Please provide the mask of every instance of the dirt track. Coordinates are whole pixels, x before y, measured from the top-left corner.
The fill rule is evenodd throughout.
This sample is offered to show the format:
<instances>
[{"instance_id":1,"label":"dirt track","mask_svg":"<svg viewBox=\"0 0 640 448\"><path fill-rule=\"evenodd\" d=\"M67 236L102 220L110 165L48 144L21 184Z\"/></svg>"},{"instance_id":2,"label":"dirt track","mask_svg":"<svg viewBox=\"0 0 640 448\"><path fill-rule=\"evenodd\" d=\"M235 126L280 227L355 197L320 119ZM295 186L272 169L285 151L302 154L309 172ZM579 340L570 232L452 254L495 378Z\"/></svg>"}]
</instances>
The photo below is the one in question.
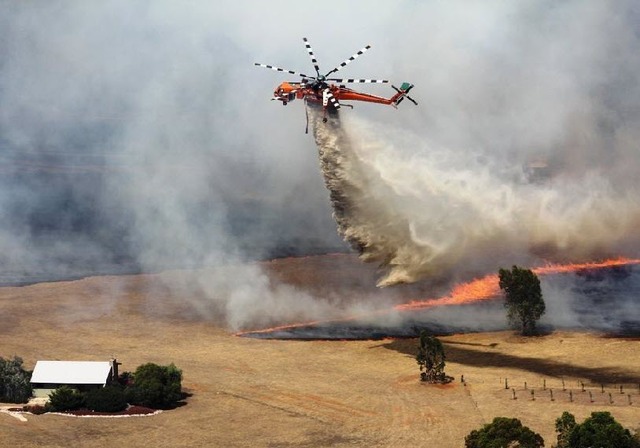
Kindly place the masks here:
<instances>
[{"instance_id":1,"label":"dirt track","mask_svg":"<svg viewBox=\"0 0 640 448\"><path fill-rule=\"evenodd\" d=\"M413 358L415 340L351 341L284 341L238 338L225 331L219 322L201 320L178 290L168 291L157 276L88 278L84 280L0 289L0 356L21 355L30 369L37 359L103 360L115 354L123 364L120 370L132 370L143 362L174 363L184 371L184 387L193 394L184 407L149 418L109 419L70 419L53 415L29 416L27 423L0 413L0 446L25 447L40 446L63 447L75 446L102 447L107 445L168 447L187 446L262 446L266 447L373 446L413 446L462 447L464 435L496 416L515 416L544 436L547 447L554 443L553 421L566 409L581 419L598 410L608 410L628 428L640 427L640 361L637 340L564 332L526 340L508 332L456 335L443 338L448 356L447 372L457 380L449 386L430 386L419 383L417 366ZM517 400L512 399L513 392L504 388L505 376L516 391ZM543 379L554 392L554 402L543 389ZM619 394L616 383L624 383L624 394ZM602 395L600 382L609 384ZM535 400L531 400L530 389L535 388ZM587 394L590 389L595 402L591 403ZM562 391L561 376L568 391ZM579 381L587 383L583 393ZM574 402L568 402L571 388ZM464 374L466 387L459 381ZM615 403L609 404L609 391ZM628 405L628 392L634 404Z\"/></svg>"}]
</instances>

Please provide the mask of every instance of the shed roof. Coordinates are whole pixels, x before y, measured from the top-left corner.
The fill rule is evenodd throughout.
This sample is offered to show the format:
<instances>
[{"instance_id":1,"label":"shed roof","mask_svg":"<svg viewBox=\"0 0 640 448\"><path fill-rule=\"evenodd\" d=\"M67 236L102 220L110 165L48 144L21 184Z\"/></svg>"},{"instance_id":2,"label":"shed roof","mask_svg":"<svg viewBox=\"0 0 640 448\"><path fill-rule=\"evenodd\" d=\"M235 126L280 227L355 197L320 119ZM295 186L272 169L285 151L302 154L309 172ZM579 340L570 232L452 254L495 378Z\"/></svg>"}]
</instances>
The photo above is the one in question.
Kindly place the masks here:
<instances>
[{"instance_id":1,"label":"shed roof","mask_svg":"<svg viewBox=\"0 0 640 448\"><path fill-rule=\"evenodd\" d=\"M79 384L106 384L112 368L110 361L37 361L31 379L31 383Z\"/></svg>"}]
</instances>

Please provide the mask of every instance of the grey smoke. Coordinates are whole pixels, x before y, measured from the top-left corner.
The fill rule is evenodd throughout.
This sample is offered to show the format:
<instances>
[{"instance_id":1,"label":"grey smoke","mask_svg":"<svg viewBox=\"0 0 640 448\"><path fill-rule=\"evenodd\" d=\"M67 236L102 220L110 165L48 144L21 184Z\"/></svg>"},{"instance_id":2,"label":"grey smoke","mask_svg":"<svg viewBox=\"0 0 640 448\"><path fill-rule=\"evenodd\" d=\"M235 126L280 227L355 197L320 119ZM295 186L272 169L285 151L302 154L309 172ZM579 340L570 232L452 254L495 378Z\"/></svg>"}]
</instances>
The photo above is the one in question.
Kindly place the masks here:
<instances>
[{"instance_id":1,"label":"grey smoke","mask_svg":"<svg viewBox=\"0 0 640 448\"><path fill-rule=\"evenodd\" d=\"M282 77L253 67L253 62L272 63L299 71L311 67L300 37L310 38L322 67L328 70L365 44L373 44L372 50L346 69L343 74L414 82L419 108L407 103L399 110L363 104L342 112L342 124L354 151L351 176L361 176L368 184L356 184L364 195L357 199L358 215L350 215L375 243L366 255L391 267L385 285L432 275L457 278L493 270L499 263L554 257L580 258L636 252L639 113L637 7L631 1L605 5L598 1L540 2L414 2L384 3L327 1L314 6L298 2L177 3L118 0L102 2L0 2L0 261L4 280L118 271L235 265L280 253L302 253L346 249L338 237L312 138L305 136L302 104L280 107L267 99ZM335 301L316 309L305 294L265 280L256 266L244 270L246 281L201 280L192 292L199 300L229 303L232 325L241 326L271 309L290 318L329 316ZM547 159L552 172L541 184L523 181L522 165L537 159ZM386 95L385 86L371 86L371 93ZM322 17L333 10L330 28Z\"/></svg>"},{"instance_id":2,"label":"grey smoke","mask_svg":"<svg viewBox=\"0 0 640 448\"><path fill-rule=\"evenodd\" d=\"M79 271L132 269L155 270L170 267L200 266L237 259L256 259L279 253L300 253L343 247L335 234L311 142L304 137L301 115L297 126L283 125L292 115L280 111L278 126L268 118L275 106L268 101L273 81L252 70L252 58L268 46L238 37L232 23L241 20L242 10L224 10L204 2L187 11L170 2L135 2L114 1L97 4L68 4L56 2L45 4L2 2L0 41L0 146L3 158L0 227L3 269L8 281L25 276L67 276Z\"/></svg>"}]
</instances>

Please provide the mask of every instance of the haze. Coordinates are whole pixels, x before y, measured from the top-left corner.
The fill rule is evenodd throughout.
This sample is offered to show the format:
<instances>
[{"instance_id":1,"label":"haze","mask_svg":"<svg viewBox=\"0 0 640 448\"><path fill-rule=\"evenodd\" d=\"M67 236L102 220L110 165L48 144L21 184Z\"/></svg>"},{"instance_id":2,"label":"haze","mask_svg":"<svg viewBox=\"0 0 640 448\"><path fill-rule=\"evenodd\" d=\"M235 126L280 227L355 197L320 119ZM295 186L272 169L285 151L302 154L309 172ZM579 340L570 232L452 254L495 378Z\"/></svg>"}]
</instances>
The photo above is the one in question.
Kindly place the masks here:
<instances>
[{"instance_id":1,"label":"haze","mask_svg":"<svg viewBox=\"0 0 640 448\"><path fill-rule=\"evenodd\" d=\"M295 102L285 108L268 100L274 87L288 77L252 66L257 61L304 72L312 67L301 41L308 36L323 70L327 71L368 43L374 48L343 70L345 75L413 82L419 107L403 103L400 110L362 103L340 114L368 186L366 197L353 198L369 212L352 217L366 222L369 234L389 245L368 254L390 267L380 284L386 285L436 276L458 278L491 271L505 263L637 254L640 215L637 136L640 114L638 9L632 1L610 4L594 1L393 2L324 2L320 4L245 1L229 4L121 1L94 3L40 2L2 2L0 14L0 262L7 283L38 275L57 277L97 271L136 271L233 265L235 276L204 277L193 288L196 296L225 302L231 327L238 328L265 311L285 320L290 313L329 316L335 304L322 303L286 285L272 284L257 266L242 263L276 255L348 250L337 232L313 137L305 134L304 104ZM541 160L549 166L542 179L527 178L525 167ZM385 85L365 87L371 93L390 96L392 89Z\"/></svg>"}]
</instances>

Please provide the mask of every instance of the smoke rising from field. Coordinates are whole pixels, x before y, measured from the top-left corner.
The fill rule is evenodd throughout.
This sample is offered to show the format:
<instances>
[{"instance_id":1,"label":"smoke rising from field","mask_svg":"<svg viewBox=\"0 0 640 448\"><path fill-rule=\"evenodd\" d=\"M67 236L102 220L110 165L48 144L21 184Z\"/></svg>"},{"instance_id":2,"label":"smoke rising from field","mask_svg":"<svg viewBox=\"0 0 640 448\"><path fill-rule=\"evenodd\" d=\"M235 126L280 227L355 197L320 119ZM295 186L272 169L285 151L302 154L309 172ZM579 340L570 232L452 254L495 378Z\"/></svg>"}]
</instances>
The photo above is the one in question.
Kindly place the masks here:
<instances>
[{"instance_id":1,"label":"smoke rising from field","mask_svg":"<svg viewBox=\"0 0 640 448\"><path fill-rule=\"evenodd\" d=\"M267 118L274 109L269 100L273 80L252 68L252 60L269 48L234 28L241 19L252 21L252 16L232 7L223 10L204 1L184 10L171 2L109 1L98 4L59 4L35 5L28 2L4 2L0 7L0 185L0 260L4 282L71 276L106 271L156 270L177 267L197 267L284 254L304 253L343 247L335 234L316 161L306 147L302 124L290 133L289 126L276 126ZM254 77L262 82L247 82Z\"/></svg>"},{"instance_id":2,"label":"smoke rising from field","mask_svg":"<svg viewBox=\"0 0 640 448\"><path fill-rule=\"evenodd\" d=\"M637 199L640 185L629 184L630 179L617 179L616 163L607 169L595 166L579 176L570 175L560 167L544 167L555 172L538 179L527 173L527 159L494 160L489 155L474 157L467 152L434 146L409 133L391 135L356 118L341 121L336 117L323 125L315 112L315 136L340 233L360 253L363 260L375 262L386 268L387 274L379 281L382 286L418 280L459 270L485 269L489 272L511 263L539 264L544 261L572 260L577 261L623 254L632 255L639 246L640 203ZM634 151L636 146L630 146L626 151Z\"/></svg>"},{"instance_id":3,"label":"smoke rising from field","mask_svg":"<svg viewBox=\"0 0 640 448\"><path fill-rule=\"evenodd\" d=\"M430 276L460 278L494 269L496 265L550 257L583 258L636 251L638 150L640 112L638 11L635 2L568 1L406 2L380 3L327 1L314 6L299 2L189 2L189 7L169 1L113 0L101 2L3 2L0 7L0 263L3 282L108 272L155 271L172 268L216 268L271 256L346 249L337 235L312 139L305 135L303 106L295 102L284 108L268 100L275 85L289 77L252 66L256 61L305 72L311 65L300 38L309 37L322 68L328 70L367 43L374 48L339 73L349 77L371 77L413 82L419 107L403 103L400 110L363 104L341 112L342 130L324 138L351 145L331 174L355 195L336 198L349 206L336 214L346 239L364 249L365 256L390 268L382 285ZM236 268L232 278L205 273L184 296L206 315L208 302L217 302L235 328L269 316L269 320L326 317L341 307L337 297L314 306L315 297L265 278L259 266ZM548 161L550 174L540 181L523 180L522 165L541 159ZM385 86L366 86L365 90L382 96L393 92ZM322 17L334 10L329 28Z\"/></svg>"}]
</instances>

